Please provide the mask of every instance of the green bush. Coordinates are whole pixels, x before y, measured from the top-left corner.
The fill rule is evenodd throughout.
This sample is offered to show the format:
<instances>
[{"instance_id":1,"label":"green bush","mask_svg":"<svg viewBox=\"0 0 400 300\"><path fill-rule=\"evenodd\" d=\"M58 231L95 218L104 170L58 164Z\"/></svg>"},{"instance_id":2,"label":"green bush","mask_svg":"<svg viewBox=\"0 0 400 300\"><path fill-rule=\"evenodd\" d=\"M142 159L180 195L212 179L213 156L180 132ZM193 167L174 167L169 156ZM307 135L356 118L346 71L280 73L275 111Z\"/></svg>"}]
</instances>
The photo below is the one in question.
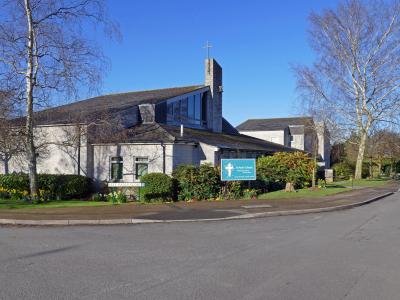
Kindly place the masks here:
<instances>
[{"instance_id":1,"label":"green bush","mask_svg":"<svg viewBox=\"0 0 400 300\"><path fill-rule=\"evenodd\" d=\"M40 196L44 200L53 200L58 199L62 200L82 198L86 196L90 193L92 185L91 179L87 177L78 175L48 174L38 174L38 184ZM14 174L0 175L0 187L6 190L12 191L12 189L21 193L25 193L29 191L29 178L27 174L21 173L12 173Z\"/></svg>"},{"instance_id":2,"label":"green bush","mask_svg":"<svg viewBox=\"0 0 400 300\"><path fill-rule=\"evenodd\" d=\"M225 183L224 184L222 188L221 195L222 200L223 199L226 199L233 200L241 198L243 194L242 187L242 183L239 181L229 181Z\"/></svg>"},{"instance_id":3,"label":"green bush","mask_svg":"<svg viewBox=\"0 0 400 300\"><path fill-rule=\"evenodd\" d=\"M27 174L21 173L11 173L13 174L4 175L0 175L0 186L4 189L10 190L25 191L29 191L29 178Z\"/></svg>"},{"instance_id":4,"label":"green bush","mask_svg":"<svg viewBox=\"0 0 400 300\"><path fill-rule=\"evenodd\" d=\"M302 152L278 152L271 156L266 156L258 158L257 163L257 173L258 179L264 181L267 186L269 191L271 191L283 188L286 183L292 183L297 188L302 188L309 185L312 178L312 173L315 166L313 160L306 154Z\"/></svg>"},{"instance_id":5,"label":"green bush","mask_svg":"<svg viewBox=\"0 0 400 300\"><path fill-rule=\"evenodd\" d=\"M332 166L332 168L334 171L334 175L337 180L346 180L350 178L354 173L354 169L352 165L347 162L340 162L342 163L337 163Z\"/></svg>"},{"instance_id":6,"label":"green bush","mask_svg":"<svg viewBox=\"0 0 400 300\"><path fill-rule=\"evenodd\" d=\"M191 200L195 198L195 192L193 186L195 185L198 174L199 168L192 165L179 165L173 172L173 177L176 183L175 188L178 200Z\"/></svg>"},{"instance_id":7,"label":"green bush","mask_svg":"<svg viewBox=\"0 0 400 300\"><path fill-rule=\"evenodd\" d=\"M161 173L150 173L145 175L141 178L141 182L145 184L142 189L142 193L144 201L148 202L159 201L168 201L172 200L173 194L173 181L171 177L165 174Z\"/></svg>"},{"instance_id":8,"label":"green bush","mask_svg":"<svg viewBox=\"0 0 400 300\"><path fill-rule=\"evenodd\" d=\"M176 179L178 187L178 200L204 200L216 198L220 195L221 187L220 172L218 167L214 167L208 164L203 164L199 166L182 165L175 169L172 176Z\"/></svg>"}]
</instances>

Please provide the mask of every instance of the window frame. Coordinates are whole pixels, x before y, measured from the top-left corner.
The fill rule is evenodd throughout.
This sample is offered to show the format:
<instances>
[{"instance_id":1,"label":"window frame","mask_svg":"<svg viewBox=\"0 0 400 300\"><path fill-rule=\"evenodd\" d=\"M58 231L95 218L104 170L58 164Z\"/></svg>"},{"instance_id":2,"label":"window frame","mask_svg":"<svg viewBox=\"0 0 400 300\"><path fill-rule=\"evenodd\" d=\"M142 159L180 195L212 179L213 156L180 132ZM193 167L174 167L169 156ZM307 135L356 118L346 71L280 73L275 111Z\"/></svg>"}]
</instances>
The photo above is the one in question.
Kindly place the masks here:
<instances>
[{"instance_id":1,"label":"window frame","mask_svg":"<svg viewBox=\"0 0 400 300\"><path fill-rule=\"evenodd\" d=\"M110 157L109 164L109 180L115 182L117 182L123 180L123 175L124 177L123 170L123 157L121 156L113 156L115 157ZM113 165L119 165L118 169L117 170L117 176L115 179L113 176Z\"/></svg>"},{"instance_id":2,"label":"window frame","mask_svg":"<svg viewBox=\"0 0 400 300\"><path fill-rule=\"evenodd\" d=\"M168 101L167 104L166 115L167 123L174 124L181 124L194 127L195 128L206 128L207 124L207 92L201 92L180 98L173 101Z\"/></svg>"},{"instance_id":3,"label":"window frame","mask_svg":"<svg viewBox=\"0 0 400 300\"><path fill-rule=\"evenodd\" d=\"M149 173L149 158L146 156L136 156L138 157L134 157L134 180L136 181L140 181L140 177L138 177L138 165L145 165L147 166L147 170L146 174L142 174L141 176L145 175ZM138 162L138 159L146 159L142 161L139 160Z\"/></svg>"}]
</instances>

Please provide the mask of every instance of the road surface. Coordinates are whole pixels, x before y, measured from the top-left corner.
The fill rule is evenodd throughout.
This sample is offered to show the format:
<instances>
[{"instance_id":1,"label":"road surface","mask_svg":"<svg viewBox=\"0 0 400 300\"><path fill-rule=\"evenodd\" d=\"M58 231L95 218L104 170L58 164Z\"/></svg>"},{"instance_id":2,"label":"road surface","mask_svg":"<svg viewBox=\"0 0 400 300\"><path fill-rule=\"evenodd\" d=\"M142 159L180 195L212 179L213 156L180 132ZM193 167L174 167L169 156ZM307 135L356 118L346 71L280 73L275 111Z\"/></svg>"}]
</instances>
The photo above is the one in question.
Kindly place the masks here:
<instances>
[{"instance_id":1,"label":"road surface","mask_svg":"<svg viewBox=\"0 0 400 300\"><path fill-rule=\"evenodd\" d=\"M48 227L0 227L0 299L230 299L319 299L400 299L400 193L366 206L344 211L327 213L245 220L202 223L184 223L118 226Z\"/></svg>"}]
</instances>

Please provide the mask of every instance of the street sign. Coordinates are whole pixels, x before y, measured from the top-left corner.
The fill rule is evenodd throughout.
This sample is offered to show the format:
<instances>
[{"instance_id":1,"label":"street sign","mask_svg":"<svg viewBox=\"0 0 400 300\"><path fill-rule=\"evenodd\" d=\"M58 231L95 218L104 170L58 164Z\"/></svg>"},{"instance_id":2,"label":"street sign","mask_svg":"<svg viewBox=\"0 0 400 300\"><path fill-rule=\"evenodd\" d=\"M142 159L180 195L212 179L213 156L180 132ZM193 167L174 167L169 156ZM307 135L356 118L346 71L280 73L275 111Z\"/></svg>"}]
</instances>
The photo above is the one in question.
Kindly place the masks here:
<instances>
[{"instance_id":1,"label":"street sign","mask_svg":"<svg viewBox=\"0 0 400 300\"><path fill-rule=\"evenodd\" d=\"M221 181L243 181L256 180L256 159L221 159Z\"/></svg>"}]
</instances>

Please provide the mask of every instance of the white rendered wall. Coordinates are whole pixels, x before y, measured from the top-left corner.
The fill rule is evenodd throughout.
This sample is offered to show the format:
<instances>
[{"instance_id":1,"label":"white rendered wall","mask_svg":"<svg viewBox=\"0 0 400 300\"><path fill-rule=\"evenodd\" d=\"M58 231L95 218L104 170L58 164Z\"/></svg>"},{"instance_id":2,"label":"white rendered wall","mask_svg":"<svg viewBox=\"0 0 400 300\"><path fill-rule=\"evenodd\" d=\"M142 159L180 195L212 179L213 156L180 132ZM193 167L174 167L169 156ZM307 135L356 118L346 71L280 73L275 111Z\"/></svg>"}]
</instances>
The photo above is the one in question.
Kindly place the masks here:
<instances>
[{"instance_id":1,"label":"white rendered wall","mask_svg":"<svg viewBox=\"0 0 400 300\"><path fill-rule=\"evenodd\" d=\"M300 135L292 135L291 148L293 148L301 150L305 150L304 147L304 135L302 134Z\"/></svg>"},{"instance_id":2,"label":"white rendered wall","mask_svg":"<svg viewBox=\"0 0 400 300\"><path fill-rule=\"evenodd\" d=\"M173 147L173 167L174 169L180 165L190 164L193 165L200 165L199 148L200 147L189 144L174 144Z\"/></svg>"},{"instance_id":3,"label":"white rendered wall","mask_svg":"<svg viewBox=\"0 0 400 300\"><path fill-rule=\"evenodd\" d=\"M123 182L131 182L136 181L134 177L135 173L135 157L148 157L149 161L148 170L149 173L163 173L163 147L159 144L123 144L121 145L93 145L93 154L94 156L93 161L94 165L93 174L93 179L100 181L110 181L110 161L111 157L119 156L123 158ZM172 174L172 163L173 145L165 145L165 170L166 174Z\"/></svg>"},{"instance_id":4,"label":"white rendered wall","mask_svg":"<svg viewBox=\"0 0 400 300\"><path fill-rule=\"evenodd\" d=\"M261 139L270 142L276 143L281 145L285 145L285 131L283 130L276 130L274 131L240 131L240 133L246 135Z\"/></svg>"},{"instance_id":5,"label":"white rendered wall","mask_svg":"<svg viewBox=\"0 0 400 300\"><path fill-rule=\"evenodd\" d=\"M44 145L38 149L37 166L38 173L61 174L78 174L78 145L77 140L79 136L77 126L73 125L63 125L59 126L43 126L35 128L36 146ZM88 150L85 132L86 128L81 126L80 149L80 169L82 175L88 175L90 168L87 163L87 156ZM9 163L9 172L27 172L27 162L24 156L12 158ZM4 172L4 165L0 171Z\"/></svg>"}]
</instances>

